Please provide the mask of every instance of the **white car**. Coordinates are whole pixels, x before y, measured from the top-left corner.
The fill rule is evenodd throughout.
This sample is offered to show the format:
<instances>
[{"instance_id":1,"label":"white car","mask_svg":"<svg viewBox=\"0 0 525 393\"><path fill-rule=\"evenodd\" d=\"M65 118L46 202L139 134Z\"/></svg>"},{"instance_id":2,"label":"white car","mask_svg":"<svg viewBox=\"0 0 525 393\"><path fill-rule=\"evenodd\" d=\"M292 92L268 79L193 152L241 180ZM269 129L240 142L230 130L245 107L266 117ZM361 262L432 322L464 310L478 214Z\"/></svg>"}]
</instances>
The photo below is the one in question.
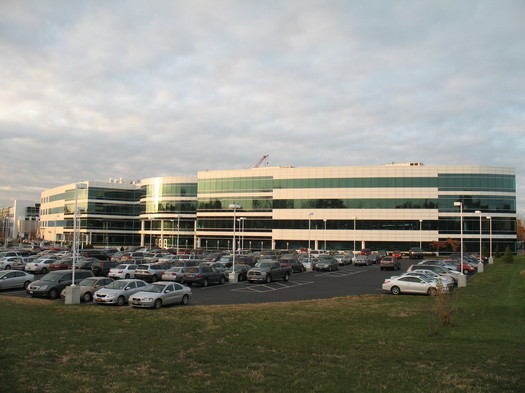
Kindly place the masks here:
<instances>
[{"instance_id":1,"label":"white car","mask_svg":"<svg viewBox=\"0 0 525 393\"><path fill-rule=\"evenodd\" d=\"M449 276L443 275L441 275L433 271L429 270L421 270L417 269L410 272L412 273L419 274L424 274L430 278L436 281L441 281L444 286L448 286L450 288L449 289L454 287L455 283L454 279Z\"/></svg>"},{"instance_id":2,"label":"white car","mask_svg":"<svg viewBox=\"0 0 525 393\"><path fill-rule=\"evenodd\" d=\"M26 272L42 273L45 274L49 271L49 266L57 261L58 260L54 257L52 258L44 258L35 260L32 262L26 264L25 269Z\"/></svg>"},{"instance_id":3,"label":"white car","mask_svg":"<svg viewBox=\"0 0 525 393\"><path fill-rule=\"evenodd\" d=\"M146 282L136 279L125 279L121 280L117 280L103 288L96 291L92 299L97 303L102 304L114 304L121 306L127 302L130 296L142 290L147 284Z\"/></svg>"},{"instance_id":4,"label":"white car","mask_svg":"<svg viewBox=\"0 0 525 393\"><path fill-rule=\"evenodd\" d=\"M438 283L434 280L427 279L419 276L402 276L398 277L393 277L385 279L382 285L382 289L390 292L395 295L402 293L415 293L432 295L436 295L438 292ZM449 287L442 287L443 291L447 291Z\"/></svg>"},{"instance_id":5,"label":"white car","mask_svg":"<svg viewBox=\"0 0 525 393\"><path fill-rule=\"evenodd\" d=\"M135 276L135 271L137 267L137 265L133 264L121 264L113 268L111 268L108 274L108 278L109 277L117 279L125 279L134 278Z\"/></svg>"},{"instance_id":6,"label":"white car","mask_svg":"<svg viewBox=\"0 0 525 393\"><path fill-rule=\"evenodd\" d=\"M28 285L35 280L34 275L26 273L22 271L14 270L8 270L0 272L0 289L17 288L27 288Z\"/></svg>"},{"instance_id":7,"label":"white car","mask_svg":"<svg viewBox=\"0 0 525 393\"><path fill-rule=\"evenodd\" d=\"M191 294L191 289L181 284L168 282L158 282L150 284L129 298L129 302L132 307L152 307L159 310L163 305L174 304L180 304L184 305L188 304Z\"/></svg>"},{"instance_id":8,"label":"white car","mask_svg":"<svg viewBox=\"0 0 525 393\"><path fill-rule=\"evenodd\" d=\"M22 257L18 257L13 256L9 257L5 257L0 259L0 269L6 270L10 270L12 269L14 265L16 265L22 261Z\"/></svg>"}]
</instances>

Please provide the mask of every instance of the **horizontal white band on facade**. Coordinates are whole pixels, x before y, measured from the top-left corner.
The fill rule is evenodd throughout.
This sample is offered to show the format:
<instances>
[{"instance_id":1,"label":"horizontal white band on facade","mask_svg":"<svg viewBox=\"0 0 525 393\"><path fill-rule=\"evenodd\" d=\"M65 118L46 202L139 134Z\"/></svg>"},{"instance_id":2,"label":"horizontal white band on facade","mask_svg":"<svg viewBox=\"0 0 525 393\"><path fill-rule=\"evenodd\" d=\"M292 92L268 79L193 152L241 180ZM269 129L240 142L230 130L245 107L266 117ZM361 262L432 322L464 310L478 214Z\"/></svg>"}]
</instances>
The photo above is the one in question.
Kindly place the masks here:
<instances>
[{"instance_id":1,"label":"horizontal white band on facade","mask_svg":"<svg viewBox=\"0 0 525 393\"><path fill-rule=\"evenodd\" d=\"M357 220L377 219L384 220L421 220L437 220L441 214L435 209L274 209L272 219L291 220L306 219L310 218L313 220L320 220L324 219L331 220L353 220L355 216ZM313 213L311 217L308 214Z\"/></svg>"},{"instance_id":2,"label":"horizontal white band on facade","mask_svg":"<svg viewBox=\"0 0 525 393\"><path fill-rule=\"evenodd\" d=\"M456 196L461 193L461 196L470 196L468 195L477 196L503 196L514 197L516 196L516 192L505 192L497 191L499 192L485 191L459 191L455 190L457 191L441 191L437 194L440 196L444 196L451 195Z\"/></svg>"},{"instance_id":3,"label":"horizontal white band on facade","mask_svg":"<svg viewBox=\"0 0 525 393\"><path fill-rule=\"evenodd\" d=\"M438 193L438 188L416 188L408 187L406 188L309 188L287 189L275 189L273 195L273 199L364 199L395 199L400 198L437 199Z\"/></svg>"}]
</instances>

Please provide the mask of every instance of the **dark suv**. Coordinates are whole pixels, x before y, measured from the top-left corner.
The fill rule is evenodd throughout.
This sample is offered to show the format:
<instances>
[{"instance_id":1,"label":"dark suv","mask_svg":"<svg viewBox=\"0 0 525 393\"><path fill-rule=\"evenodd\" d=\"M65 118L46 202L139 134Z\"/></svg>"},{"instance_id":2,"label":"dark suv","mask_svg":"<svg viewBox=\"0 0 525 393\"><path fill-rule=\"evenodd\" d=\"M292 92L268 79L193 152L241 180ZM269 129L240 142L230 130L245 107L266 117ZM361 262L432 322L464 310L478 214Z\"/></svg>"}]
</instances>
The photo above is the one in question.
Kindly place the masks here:
<instances>
[{"instance_id":1,"label":"dark suv","mask_svg":"<svg viewBox=\"0 0 525 393\"><path fill-rule=\"evenodd\" d=\"M109 255L104 251L103 250L95 249L80 250L80 256L86 257L90 257L105 261L110 259Z\"/></svg>"},{"instance_id":2,"label":"dark suv","mask_svg":"<svg viewBox=\"0 0 525 393\"><path fill-rule=\"evenodd\" d=\"M190 267L186 268L183 278L186 285L190 286L193 284L199 284L205 287L212 283L224 284L226 280L226 273L217 269L212 266L198 266L196 267Z\"/></svg>"},{"instance_id":3,"label":"dark suv","mask_svg":"<svg viewBox=\"0 0 525 393\"><path fill-rule=\"evenodd\" d=\"M46 274L41 279L30 284L26 289L28 294L33 297L47 297L51 299L55 299L59 297L63 289L72 284L72 270L58 270ZM93 271L79 270L75 272L75 285L86 278L93 276Z\"/></svg>"},{"instance_id":4,"label":"dark suv","mask_svg":"<svg viewBox=\"0 0 525 393\"><path fill-rule=\"evenodd\" d=\"M114 268L120 264L120 263L113 261L108 261L96 261L91 264L91 268L90 268L95 276L107 276L110 270L110 269Z\"/></svg>"}]
</instances>

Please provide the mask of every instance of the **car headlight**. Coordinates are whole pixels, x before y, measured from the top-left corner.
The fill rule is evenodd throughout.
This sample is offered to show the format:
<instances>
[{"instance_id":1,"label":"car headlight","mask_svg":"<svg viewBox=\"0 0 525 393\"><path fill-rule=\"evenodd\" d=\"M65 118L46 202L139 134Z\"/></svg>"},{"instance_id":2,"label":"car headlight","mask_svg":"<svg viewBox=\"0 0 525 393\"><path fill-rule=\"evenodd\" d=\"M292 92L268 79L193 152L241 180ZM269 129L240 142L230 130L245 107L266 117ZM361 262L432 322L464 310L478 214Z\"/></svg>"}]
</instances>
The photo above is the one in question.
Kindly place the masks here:
<instances>
[{"instance_id":1,"label":"car headlight","mask_svg":"<svg viewBox=\"0 0 525 393\"><path fill-rule=\"evenodd\" d=\"M152 302L154 299L150 297L151 298L144 298L141 300L148 302Z\"/></svg>"},{"instance_id":2,"label":"car headlight","mask_svg":"<svg viewBox=\"0 0 525 393\"><path fill-rule=\"evenodd\" d=\"M44 285L40 287L39 286L38 290L46 290L48 287L48 285Z\"/></svg>"}]
</instances>

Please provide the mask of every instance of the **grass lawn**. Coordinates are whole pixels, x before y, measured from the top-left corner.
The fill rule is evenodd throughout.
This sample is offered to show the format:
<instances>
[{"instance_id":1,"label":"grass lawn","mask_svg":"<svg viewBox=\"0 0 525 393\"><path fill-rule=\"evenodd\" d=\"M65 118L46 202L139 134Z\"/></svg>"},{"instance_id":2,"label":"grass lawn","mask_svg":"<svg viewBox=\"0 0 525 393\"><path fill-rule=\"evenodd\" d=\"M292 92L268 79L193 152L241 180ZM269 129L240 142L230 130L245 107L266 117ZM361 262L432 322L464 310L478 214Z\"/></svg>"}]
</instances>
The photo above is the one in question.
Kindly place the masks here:
<instances>
[{"instance_id":1,"label":"grass lawn","mask_svg":"<svg viewBox=\"0 0 525 393\"><path fill-rule=\"evenodd\" d=\"M448 306L453 308L452 326L441 327L433 309L437 298L413 295L356 296L323 300L283 303L231 306L179 306L157 310L151 310L81 305L76 306L36 299L0 297L0 392L23 392L376 392L525 392L525 257L521 256L512 264L495 264L469 279L467 287L454 291L447 296Z\"/></svg>"}]
</instances>

